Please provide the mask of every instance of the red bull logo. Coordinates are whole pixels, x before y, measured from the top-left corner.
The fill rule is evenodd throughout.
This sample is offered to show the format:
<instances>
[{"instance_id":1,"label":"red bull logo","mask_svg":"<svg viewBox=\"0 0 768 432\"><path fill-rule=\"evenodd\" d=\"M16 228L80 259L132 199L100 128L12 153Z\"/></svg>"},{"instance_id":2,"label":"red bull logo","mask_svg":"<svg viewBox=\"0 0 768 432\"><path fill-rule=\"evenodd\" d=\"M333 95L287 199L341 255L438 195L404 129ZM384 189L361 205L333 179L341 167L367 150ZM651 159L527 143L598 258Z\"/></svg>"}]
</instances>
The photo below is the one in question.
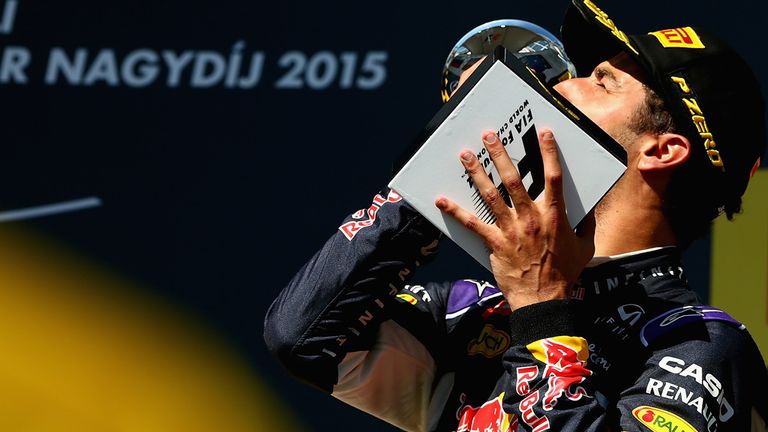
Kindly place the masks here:
<instances>
[{"instance_id":1,"label":"red bull logo","mask_svg":"<svg viewBox=\"0 0 768 432\"><path fill-rule=\"evenodd\" d=\"M502 392L499 396L485 403L477 409L467 405L461 411L459 415L459 424L456 432L514 432L517 428L517 417L506 413L503 409L502 402L505 393Z\"/></svg>"},{"instance_id":2,"label":"red bull logo","mask_svg":"<svg viewBox=\"0 0 768 432\"><path fill-rule=\"evenodd\" d=\"M543 410L551 411L563 395L569 400L577 401L584 397L590 397L582 386L577 385L585 381L586 377L592 375L592 371L586 368L589 352L587 343L583 338L562 336L537 341L526 346L534 357L546 365L543 374L543 379L547 379L547 389L541 401Z\"/></svg>"},{"instance_id":3,"label":"red bull logo","mask_svg":"<svg viewBox=\"0 0 768 432\"><path fill-rule=\"evenodd\" d=\"M380 194L376 195L373 199L372 205L367 209L360 209L352 215L353 221L348 222L340 226L339 229L348 240L352 240L360 230L371 226L375 223L378 211L384 205L388 203L395 203L401 201L402 197L394 191L391 190L386 198ZM364 220L359 220L364 218Z\"/></svg>"},{"instance_id":4,"label":"red bull logo","mask_svg":"<svg viewBox=\"0 0 768 432\"><path fill-rule=\"evenodd\" d=\"M550 428L549 419L545 416L538 416L534 411L534 406L538 403L540 399L538 391L532 392L520 402L519 407L522 419L530 428L532 432L543 432L551 429Z\"/></svg>"}]
</instances>

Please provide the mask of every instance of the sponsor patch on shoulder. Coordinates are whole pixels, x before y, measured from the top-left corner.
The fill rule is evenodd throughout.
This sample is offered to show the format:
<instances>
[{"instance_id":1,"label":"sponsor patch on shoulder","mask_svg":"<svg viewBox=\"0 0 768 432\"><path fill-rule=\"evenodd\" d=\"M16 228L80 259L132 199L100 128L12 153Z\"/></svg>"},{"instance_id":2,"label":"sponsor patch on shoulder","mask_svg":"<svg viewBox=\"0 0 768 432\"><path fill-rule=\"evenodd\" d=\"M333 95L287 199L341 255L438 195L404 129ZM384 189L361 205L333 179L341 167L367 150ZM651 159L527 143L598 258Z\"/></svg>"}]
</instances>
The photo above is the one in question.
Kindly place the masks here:
<instances>
[{"instance_id":1,"label":"sponsor patch on shoulder","mask_svg":"<svg viewBox=\"0 0 768 432\"><path fill-rule=\"evenodd\" d=\"M632 412L633 416L642 424L654 432L668 432L672 431L679 432L699 432L686 421L674 414L664 410L648 406L641 406L636 408Z\"/></svg>"}]
</instances>

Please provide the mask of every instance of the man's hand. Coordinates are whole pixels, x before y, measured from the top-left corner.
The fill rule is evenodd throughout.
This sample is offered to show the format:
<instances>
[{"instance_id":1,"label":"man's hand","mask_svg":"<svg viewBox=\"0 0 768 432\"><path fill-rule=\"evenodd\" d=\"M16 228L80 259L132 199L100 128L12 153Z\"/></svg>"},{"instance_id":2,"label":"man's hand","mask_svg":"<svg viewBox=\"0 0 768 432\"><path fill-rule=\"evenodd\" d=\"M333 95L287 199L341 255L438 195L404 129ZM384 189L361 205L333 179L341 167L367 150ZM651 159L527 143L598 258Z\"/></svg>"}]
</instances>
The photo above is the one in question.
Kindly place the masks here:
<instances>
[{"instance_id":1,"label":"man's hand","mask_svg":"<svg viewBox=\"0 0 768 432\"><path fill-rule=\"evenodd\" d=\"M535 202L531 200L514 165L496 134L492 132L483 133L483 141L510 197L514 208L508 206L472 152L467 149L460 154L461 161L488 205L496 215L496 223L492 225L484 223L475 215L460 207L454 202L446 198L439 198L435 205L474 232L481 236L489 250L492 270L500 289L513 310L528 305L548 300L570 298L572 287L584 267L594 254L594 216L590 213L576 232L570 228L566 215L562 187L562 174L556 142L551 131L542 131L539 139L545 174L545 188L542 198Z\"/></svg>"}]
</instances>

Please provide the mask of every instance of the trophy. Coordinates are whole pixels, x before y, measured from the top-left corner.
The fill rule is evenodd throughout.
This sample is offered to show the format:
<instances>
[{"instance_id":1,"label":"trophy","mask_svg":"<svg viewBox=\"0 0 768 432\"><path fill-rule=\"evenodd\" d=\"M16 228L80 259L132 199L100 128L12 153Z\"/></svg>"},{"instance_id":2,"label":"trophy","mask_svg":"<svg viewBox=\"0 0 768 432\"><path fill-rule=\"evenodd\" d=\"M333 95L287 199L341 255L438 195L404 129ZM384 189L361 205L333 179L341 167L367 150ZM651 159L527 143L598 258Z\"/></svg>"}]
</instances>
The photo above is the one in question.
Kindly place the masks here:
<instances>
[{"instance_id":1,"label":"trophy","mask_svg":"<svg viewBox=\"0 0 768 432\"><path fill-rule=\"evenodd\" d=\"M576 76L575 67L568 58L561 43L554 35L543 28L527 21L511 19L500 19L483 24L466 33L454 46L446 59L443 70L443 87L441 91L442 102L447 102L458 85L460 74L488 55L492 55L495 49L500 46L512 53L544 84L551 86L559 82Z\"/></svg>"},{"instance_id":2,"label":"trophy","mask_svg":"<svg viewBox=\"0 0 768 432\"><path fill-rule=\"evenodd\" d=\"M563 188L568 222L574 229L626 170L626 152L620 145L555 90L554 85L575 76L575 67L568 59L560 42L540 26L517 20L497 20L477 27L460 39L448 56L443 71L442 107L426 125L416 142L416 148L406 155L388 186L448 237L486 268L491 269L488 252L480 237L440 211L434 203L438 196L448 197L486 223L495 223L495 213L488 207L470 176L457 159L459 153L468 149L472 151L507 204L511 205L499 174L479 136L485 130L495 131L514 164L531 199L538 199L544 188L544 168L538 140L538 131L543 128L551 130L559 140L558 148L563 169ZM474 70L457 92L460 75L470 68Z\"/></svg>"}]
</instances>

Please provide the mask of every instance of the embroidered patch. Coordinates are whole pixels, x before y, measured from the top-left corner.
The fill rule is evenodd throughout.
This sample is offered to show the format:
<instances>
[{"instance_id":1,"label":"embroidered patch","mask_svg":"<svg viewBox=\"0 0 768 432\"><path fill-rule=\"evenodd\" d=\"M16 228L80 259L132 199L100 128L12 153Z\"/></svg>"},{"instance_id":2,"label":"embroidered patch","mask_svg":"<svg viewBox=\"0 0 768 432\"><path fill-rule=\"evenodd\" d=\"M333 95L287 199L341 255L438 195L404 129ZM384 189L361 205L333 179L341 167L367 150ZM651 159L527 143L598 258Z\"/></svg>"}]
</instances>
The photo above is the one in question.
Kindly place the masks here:
<instances>
[{"instance_id":1,"label":"embroidered patch","mask_svg":"<svg viewBox=\"0 0 768 432\"><path fill-rule=\"evenodd\" d=\"M679 432L699 432L687 422L676 415L664 410L647 406L641 406L636 408L632 412L633 416L642 424L654 432L668 432L672 431Z\"/></svg>"},{"instance_id":2,"label":"embroidered patch","mask_svg":"<svg viewBox=\"0 0 768 432\"><path fill-rule=\"evenodd\" d=\"M480 354L488 358L492 358L501 354L509 347L511 338L506 332L496 329L492 324L486 324L481 331L480 335L469 343L467 350L470 355Z\"/></svg>"}]
</instances>

